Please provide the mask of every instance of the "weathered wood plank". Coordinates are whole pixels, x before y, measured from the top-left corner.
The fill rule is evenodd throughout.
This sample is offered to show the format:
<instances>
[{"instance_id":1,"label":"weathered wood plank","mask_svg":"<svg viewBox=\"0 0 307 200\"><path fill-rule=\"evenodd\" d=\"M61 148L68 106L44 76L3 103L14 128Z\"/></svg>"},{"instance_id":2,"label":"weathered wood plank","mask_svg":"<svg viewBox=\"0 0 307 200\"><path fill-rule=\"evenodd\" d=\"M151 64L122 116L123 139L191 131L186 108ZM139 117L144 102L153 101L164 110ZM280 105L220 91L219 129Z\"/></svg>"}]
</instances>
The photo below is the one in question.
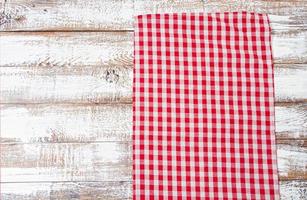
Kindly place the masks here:
<instances>
[{"instance_id":1,"label":"weathered wood plank","mask_svg":"<svg viewBox=\"0 0 307 200\"><path fill-rule=\"evenodd\" d=\"M132 99L132 85L133 71L132 67L93 67L89 66L79 67L39 67L0 67L1 84L0 91L1 94L0 99L1 103L116 103L131 103ZM275 86L276 102L307 102L307 64L299 65L275 65Z\"/></svg>"},{"instance_id":2,"label":"weathered wood plank","mask_svg":"<svg viewBox=\"0 0 307 200\"><path fill-rule=\"evenodd\" d=\"M54 67L50 68L42 67L10 67L0 68L0 74L1 78L0 82L1 86L0 91L1 95L0 99L1 103L112 103L117 102L124 103L128 103L132 101L132 84L133 72L131 68L121 67L112 67Z\"/></svg>"},{"instance_id":3,"label":"weathered wood plank","mask_svg":"<svg viewBox=\"0 0 307 200\"><path fill-rule=\"evenodd\" d=\"M305 200L303 199L307 197L307 181L282 181L280 184L280 194L281 200Z\"/></svg>"},{"instance_id":4,"label":"weathered wood plank","mask_svg":"<svg viewBox=\"0 0 307 200\"><path fill-rule=\"evenodd\" d=\"M0 30L5 31L28 30L53 30L51 31L68 30L133 30L133 16L146 13L167 12L202 12L239 11L243 10L259 12L271 14L270 16L274 30L282 29L285 30L297 29L303 27L306 20L306 13L307 7L305 1L292 1L288 0L278 1L268 1L260 0L254 1L250 0L246 1L209 1L194 0L190 1L136 0L105 0L107 1L91 0L86 1L78 0L54 0L45 2L41 2L36 0L9 0L11 1L2 0L0 4Z\"/></svg>"},{"instance_id":5,"label":"weathered wood plank","mask_svg":"<svg viewBox=\"0 0 307 200\"><path fill-rule=\"evenodd\" d=\"M307 56L300 56L303 55L307 55L307 34L306 30L301 32L297 32L289 34L287 33L280 33L273 35L272 40L272 46L274 61L276 63L307 63Z\"/></svg>"},{"instance_id":6,"label":"weathered wood plank","mask_svg":"<svg viewBox=\"0 0 307 200\"><path fill-rule=\"evenodd\" d=\"M53 0L49 1L27 0L9 0L11 1L2 0L0 4L0 13L1 11L0 20L0 30L81 30L98 30L129 29L133 26L132 22L133 14L133 0L89 0L85 1L81 0Z\"/></svg>"},{"instance_id":7,"label":"weathered wood plank","mask_svg":"<svg viewBox=\"0 0 307 200\"><path fill-rule=\"evenodd\" d=\"M306 139L307 137L307 105L306 103L304 104L292 104L279 105L275 106L275 118L276 134L279 139L285 138L300 139Z\"/></svg>"},{"instance_id":8,"label":"weathered wood plank","mask_svg":"<svg viewBox=\"0 0 307 200\"><path fill-rule=\"evenodd\" d=\"M48 182L53 181L124 181L131 180L132 160L132 153L131 142L104 142L100 143L41 143L17 144L11 143L1 144L1 182L35 182L43 180ZM307 180L307 142L303 140L299 141L287 140L278 141L278 162L279 172L281 180L302 179Z\"/></svg>"},{"instance_id":9,"label":"weathered wood plank","mask_svg":"<svg viewBox=\"0 0 307 200\"><path fill-rule=\"evenodd\" d=\"M132 63L133 46L131 33L50 33L16 34L10 35L3 32L0 36L0 66L6 68L0 68L1 77L1 102L21 102L25 100L32 103L53 102L106 102L119 101L124 102L130 99L132 89L131 85L132 73L131 67ZM6 67L17 66L16 68L8 68Z\"/></svg>"},{"instance_id":10,"label":"weathered wood plank","mask_svg":"<svg viewBox=\"0 0 307 200\"><path fill-rule=\"evenodd\" d=\"M277 150L278 166L279 176L280 180L299 179L307 180L307 140L277 140L278 145Z\"/></svg>"},{"instance_id":11,"label":"weathered wood plank","mask_svg":"<svg viewBox=\"0 0 307 200\"><path fill-rule=\"evenodd\" d=\"M274 75L275 97L275 101L278 102L293 102L298 101L307 102L307 87L306 89L307 83L307 64L303 64L305 65L275 65L274 68Z\"/></svg>"},{"instance_id":12,"label":"weathered wood plank","mask_svg":"<svg viewBox=\"0 0 307 200\"><path fill-rule=\"evenodd\" d=\"M125 32L42 32L12 33L0 32L0 67L43 67L48 68L57 67L62 68L66 67L87 66L94 66L98 67L107 66L131 66L133 61L133 33Z\"/></svg>"},{"instance_id":13,"label":"weathered wood plank","mask_svg":"<svg viewBox=\"0 0 307 200\"><path fill-rule=\"evenodd\" d=\"M239 0L230 1L224 0L217 0L203 1L203 9L200 9L196 2L190 6L187 10L185 3L183 6L181 1L163 1L137 0L134 5L135 9L135 15L141 14L152 13L158 13L181 12L224 12L243 11L265 13L269 14L270 19L272 28L274 32L279 31L296 31L301 28L305 28L306 19L305 14L306 16L306 1L263 1L255 0L257 1L249 0L245 1ZM184 2L189 5L189 2Z\"/></svg>"},{"instance_id":14,"label":"weathered wood plank","mask_svg":"<svg viewBox=\"0 0 307 200\"><path fill-rule=\"evenodd\" d=\"M84 142L84 143L93 142L116 141L130 141L132 132L132 104L92 105L67 105L63 104L51 105L38 105L32 104L30 105L1 105L1 136L0 141L3 143L13 142L14 143L38 143ZM289 105L277 105L275 110L276 118L276 136L280 139L307 139L307 128L306 124L307 118L307 104L291 104Z\"/></svg>"},{"instance_id":15,"label":"weathered wood plank","mask_svg":"<svg viewBox=\"0 0 307 200\"><path fill-rule=\"evenodd\" d=\"M133 66L133 33L125 32L38 32L8 33L4 32L0 32L0 40L1 44L0 49L0 67L7 67L56 67L97 66L95 67L108 66ZM295 33L277 33L273 35L272 45L275 63L306 63L307 59L307 30L302 30Z\"/></svg>"},{"instance_id":16,"label":"weathered wood plank","mask_svg":"<svg viewBox=\"0 0 307 200\"><path fill-rule=\"evenodd\" d=\"M1 183L1 200L28 200L49 199L72 200L86 199L109 200L126 200L131 199L132 195L132 186L131 182L52 182L42 183Z\"/></svg>"},{"instance_id":17,"label":"weathered wood plank","mask_svg":"<svg viewBox=\"0 0 307 200\"><path fill-rule=\"evenodd\" d=\"M130 143L112 142L105 142L101 143L62 143L12 144L0 144L1 148L1 182L12 182L51 181L126 181L131 179L132 162L131 147Z\"/></svg>"},{"instance_id":18,"label":"weathered wood plank","mask_svg":"<svg viewBox=\"0 0 307 200\"><path fill-rule=\"evenodd\" d=\"M113 199L124 200L132 199L132 184L129 180L129 182L65 182L43 183L2 183L1 185L1 196L0 196L2 200L12 200L19 199L17 200L50 199L73 200L86 199L98 199L109 200ZM281 200L300 199L304 199L307 195L307 181L280 181L280 192Z\"/></svg>"},{"instance_id":19,"label":"weathered wood plank","mask_svg":"<svg viewBox=\"0 0 307 200\"><path fill-rule=\"evenodd\" d=\"M92 142L115 141L131 141L132 125L132 104L100 105L38 105L32 104L34 105L1 105L1 142L24 142L28 143L33 142L49 142L53 143L60 142ZM18 122L18 126L16 126L16 122Z\"/></svg>"}]
</instances>

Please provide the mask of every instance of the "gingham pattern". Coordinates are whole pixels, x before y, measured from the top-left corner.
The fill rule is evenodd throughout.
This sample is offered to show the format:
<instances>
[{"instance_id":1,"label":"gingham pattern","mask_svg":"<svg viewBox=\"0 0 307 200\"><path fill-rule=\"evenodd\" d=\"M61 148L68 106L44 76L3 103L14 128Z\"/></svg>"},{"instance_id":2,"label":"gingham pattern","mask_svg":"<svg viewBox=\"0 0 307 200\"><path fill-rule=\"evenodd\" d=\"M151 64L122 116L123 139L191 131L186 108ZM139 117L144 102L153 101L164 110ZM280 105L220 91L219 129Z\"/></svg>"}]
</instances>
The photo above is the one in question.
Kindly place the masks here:
<instances>
[{"instance_id":1,"label":"gingham pattern","mask_svg":"<svg viewBox=\"0 0 307 200\"><path fill-rule=\"evenodd\" d=\"M202 13L180 14L151 14L136 16L134 47L135 45L133 100L133 196L134 200L155 199L279 199L274 128L274 93L270 27L267 15L242 12L207 14Z\"/></svg>"}]
</instances>

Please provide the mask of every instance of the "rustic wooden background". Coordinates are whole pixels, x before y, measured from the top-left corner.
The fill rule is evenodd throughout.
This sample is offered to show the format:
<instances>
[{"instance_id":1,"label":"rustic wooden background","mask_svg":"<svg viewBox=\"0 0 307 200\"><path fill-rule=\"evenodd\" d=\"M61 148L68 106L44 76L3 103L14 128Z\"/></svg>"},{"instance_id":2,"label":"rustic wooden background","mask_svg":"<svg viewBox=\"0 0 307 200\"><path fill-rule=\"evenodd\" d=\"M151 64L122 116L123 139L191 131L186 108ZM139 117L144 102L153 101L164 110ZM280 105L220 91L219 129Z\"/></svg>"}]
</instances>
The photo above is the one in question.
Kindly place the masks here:
<instances>
[{"instance_id":1,"label":"rustic wooden background","mask_svg":"<svg viewBox=\"0 0 307 200\"><path fill-rule=\"evenodd\" d=\"M143 13L166 12L197 12L236 11L243 10L269 13L273 32L273 49L275 68L276 106L276 133L278 144L278 164L282 199L307 199L307 0L236 1L200 0L184 1L134 0L0 0L0 25L1 123L1 199L131 199L131 176L132 162L131 153L132 111L131 98L132 94L133 42L133 16Z\"/></svg>"}]
</instances>

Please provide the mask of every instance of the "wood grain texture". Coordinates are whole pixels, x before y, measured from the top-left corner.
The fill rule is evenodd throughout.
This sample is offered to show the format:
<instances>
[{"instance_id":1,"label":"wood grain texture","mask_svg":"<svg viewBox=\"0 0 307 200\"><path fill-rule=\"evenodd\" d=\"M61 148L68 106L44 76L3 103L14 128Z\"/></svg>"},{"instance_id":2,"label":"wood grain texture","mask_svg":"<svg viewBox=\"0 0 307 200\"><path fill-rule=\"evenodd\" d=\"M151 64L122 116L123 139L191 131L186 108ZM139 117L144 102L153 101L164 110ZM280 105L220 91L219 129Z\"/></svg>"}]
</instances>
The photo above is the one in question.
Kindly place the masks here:
<instances>
[{"instance_id":1,"label":"wood grain texture","mask_svg":"<svg viewBox=\"0 0 307 200\"><path fill-rule=\"evenodd\" d=\"M63 182L43 183L2 183L1 186L2 191L1 195L1 199L4 200L19 199L17 200L42 199L55 199L68 200L87 199L116 200L114 199L123 200L132 200L132 186L131 182ZM301 199L303 200L307 195L307 181L280 181L280 192L281 200Z\"/></svg>"},{"instance_id":2,"label":"wood grain texture","mask_svg":"<svg viewBox=\"0 0 307 200\"><path fill-rule=\"evenodd\" d=\"M303 199L307 197L307 182L305 181L284 181L280 183L280 194L281 200L305 200Z\"/></svg>"},{"instance_id":3,"label":"wood grain texture","mask_svg":"<svg viewBox=\"0 0 307 200\"><path fill-rule=\"evenodd\" d=\"M26 144L1 144L1 182L24 182L43 181L47 182L54 181L124 181L131 180L132 164L131 146L129 142L104 142L102 143L90 143L86 144L82 143L48 143Z\"/></svg>"},{"instance_id":4,"label":"wood grain texture","mask_svg":"<svg viewBox=\"0 0 307 200\"><path fill-rule=\"evenodd\" d=\"M56 67L52 68L36 67L10 67L8 68L0 68L1 83L2 87L0 89L1 96L0 99L1 103L73 103L113 103L117 102L122 103L127 103L132 101L132 69L123 67L78 67L66 68Z\"/></svg>"},{"instance_id":5,"label":"wood grain texture","mask_svg":"<svg viewBox=\"0 0 307 200\"><path fill-rule=\"evenodd\" d=\"M132 110L131 106L133 55L133 17L139 14L161 12L202 12L239 11L244 10L268 13L273 31L273 50L275 66L276 110L276 133L278 140L278 164L281 183L281 199L304 199L307 195L307 88L307 5L306 0L250 1L220 1L216 0L206 1L197 0L187 1L135 0L53 0L49 1L27 0L0 0L0 68L1 152L1 199L107 199L131 199L131 158ZM31 31L14 33L4 31Z\"/></svg>"},{"instance_id":6,"label":"wood grain texture","mask_svg":"<svg viewBox=\"0 0 307 200\"><path fill-rule=\"evenodd\" d=\"M289 180L293 179L298 180L307 180L307 140L277 140L278 145L277 154L278 163L279 179L282 180Z\"/></svg>"},{"instance_id":7,"label":"wood grain texture","mask_svg":"<svg viewBox=\"0 0 307 200\"><path fill-rule=\"evenodd\" d=\"M0 144L2 152L1 155L1 164L2 170L1 182L35 182L43 180L47 182L62 181L124 181L131 180L132 172L132 146L131 142L104 142L100 143L90 143L86 144L82 143L25 143L21 144L11 143ZM277 153L279 174L281 180L302 179L307 180L307 141L303 140L283 140L278 142L278 148Z\"/></svg>"},{"instance_id":8,"label":"wood grain texture","mask_svg":"<svg viewBox=\"0 0 307 200\"><path fill-rule=\"evenodd\" d=\"M306 139L307 137L307 104L305 103L301 104L295 103L297 104L286 104L276 105L275 108L275 118L276 134L279 139L285 139L289 138L296 139Z\"/></svg>"},{"instance_id":9,"label":"wood grain texture","mask_svg":"<svg viewBox=\"0 0 307 200\"><path fill-rule=\"evenodd\" d=\"M1 30L82 30L115 30L128 29L132 27L133 9L133 0L89 0L85 1L81 0L53 0L49 1L29 0L8 0L10 1L1 0L0 9L1 14L0 23Z\"/></svg>"},{"instance_id":10,"label":"wood grain texture","mask_svg":"<svg viewBox=\"0 0 307 200\"><path fill-rule=\"evenodd\" d=\"M68 105L64 104L48 105L41 104L39 105L32 104L30 105L1 105L1 143L58 143L67 142L86 143L93 142L118 141L120 142L131 141L132 129L132 104L90 105L92 104ZM307 104L276 105L276 136L280 139L298 139L303 140L307 138Z\"/></svg>"},{"instance_id":11,"label":"wood grain texture","mask_svg":"<svg viewBox=\"0 0 307 200\"><path fill-rule=\"evenodd\" d=\"M218 0L202 1L203 6L202 10L198 4L201 4L197 1L193 1L192 7L188 0L183 5L181 1L164 1L158 0L154 1L148 0L143 1L141 0L136 0L134 7L135 7L134 11L135 15L150 13L158 13L181 12L212 12L210 13L221 12L246 11L251 12L265 13L269 14L270 19L272 28L274 32L282 32L286 31L295 32L301 28L305 28L306 18L306 1L285 1L281 0L277 1L245 0L247 1L237 0L230 1L224 0Z\"/></svg>"},{"instance_id":12,"label":"wood grain texture","mask_svg":"<svg viewBox=\"0 0 307 200\"><path fill-rule=\"evenodd\" d=\"M0 53L0 63L1 67L43 67L47 68L58 67L76 67L93 66L97 67L108 66L131 66L133 61L133 33L125 32L25 32L21 33L11 32L0 32L0 42L1 46Z\"/></svg>"},{"instance_id":13,"label":"wood grain texture","mask_svg":"<svg viewBox=\"0 0 307 200\"><path fill-rule=\"evenodd\" d=\"M38 199L42 200L46 199L55 200L75 200L79 199L86 200L94 199L101 200L128 200L132 199L132 186L131 182L117 181L119 182L54 182L46 183L42 182L36 183L1 183L1 200L38 200Z\"/></svg>"},{"instance_id":14,"label":"wood grain texture","mask_svg":"<svg viewBox=\"0 0 307 200\"><path fill-rule=\"evenodd\" d=\"M116 103L132 103L132 87L133 71L132 67L119 67L115 66L111 67L93 67L89 66L79 67L0 67L1 85L0 91L1 95L0 99L1 103ZM307 102L307 91L306 87L307 83L307 64L291 65L283 65L275 64L275 102Z\"/></svg>"},{"instance_id":15,"label":"wood grain texture","mask_svg":"<svg viewBox=\"0 0 307 200\"><path fill-rule=\"evenodd\" d=\"M307 83L307 64L299 64L301 65L295 64L290 65L288 64L276 64L274 67L274 77L275 97L275 101L278 102L307 102L307 87L306 89Z\"/></svg>"},{"instance_id":16,"label":"wood grain texture","mask_svg":"<svg viewBox=\"0 0 307 200\"><path fill-rule=\"evenodd\" d=\"M130 141L132 132L132 104L96 105L59 105L38 105L32 104L30 105L1 105L1 142L10 142L33 143L42 142L46 143L67 142L82 142L86 143L91 142L116 141ZM18 121L18 126L14 125Z\"/></svg>"},{"instance_id":17,"label":"wood grain texture","mask_svg":"<svg viewBox=\"0 0 307 200\"><path fill-rule=\"evenodd\" d=\"M94 66L98 67L105 66L133 66L133 33L125 32L36 32L28 32L18 33L12 32L8 33L4 32L0 32L0 56L1 58L0 63L1 67L60 67L73 67ZM275 64L286 63L290 64L307 63L307 30L301 30L294 33L277 33L273 34L272 45Z\"/></svg>"},{"instance_id":18,"label":"wood grain texture","mask_svg":"<svg viewBox=\"0 0 307 200\"><path fill-rule=\"evenodd\" d=\"M289 33L291 34L285 33L278 33L274 35L273 34L272 41L273 59L274 63L296 63L294 64L303 63L307 63L307 56L300 56L303 55L307 55L307 31L298 31L300 32Z\"/></svg>"},{"instance_id":19,"label":"wood grain texture","mask_svg":"<svg viewBox=\"0 0 307 200\"><path fill-rule=\"evenodd\" d=\"M0 3L0 30L4 31L37 30L61 31L108 30L133 30L133 17L138 14L162 12L203 12L238 11L246 10L252 12L269 13L274 30L295 29L303 27L306 20L306 13L307 7L305 1L292 1L288 0L270 1L259 0L253 1L252 0L242 1L237 0L233 1L219 1L215 0L211 1L194 0L190 1L136 0L104 0L106 1L92 0L83 1L81 0L55 0L42 2L37 0L9 0L11 1L2 0Z\"/></svg>"}]
</instances>

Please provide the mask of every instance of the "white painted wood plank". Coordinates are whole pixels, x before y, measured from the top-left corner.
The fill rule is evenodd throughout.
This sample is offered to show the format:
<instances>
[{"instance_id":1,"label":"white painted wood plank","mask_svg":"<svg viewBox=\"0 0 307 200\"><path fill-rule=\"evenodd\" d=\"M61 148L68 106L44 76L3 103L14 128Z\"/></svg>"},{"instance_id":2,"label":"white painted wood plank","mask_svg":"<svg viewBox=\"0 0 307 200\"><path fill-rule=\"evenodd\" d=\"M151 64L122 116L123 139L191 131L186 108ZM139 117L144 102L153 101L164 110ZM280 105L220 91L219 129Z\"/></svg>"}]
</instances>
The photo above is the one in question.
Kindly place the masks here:
<instances>
[{"instance_id":1,"label":"white painted wood plank","mask_svg":"<svg viewBox=\"0 0 307 200\"><path fill-rule=\"evenodd\" d=\"M18 200L41 199L59 199L63 200L80 199L84 199L125 200L132 200L132 182L61 182L47 183L1 183L1 199L6 200L13 200L18 199ZM280 181L280 192L281 200L300 199L304 199L307 195L307 191L306 189L307 185L307 181Z\"/></svg>"},{"instance_id":2,"label":"white painted wood plank","mask_svg":"<svg viewBox=\"0 0 307 200\"><path fill-rule=\"evenodd\" d=\"M30 105L3 105L0 107L1 111L1 142L5 143L9 142L18 143L35 143L39 142L46 143L69 142L82 142L86 143L93 142L116 141L131 141L132 129L132 104L92 105L67 105L63 104L49 105L38 105L32 104ZM303 139L307 138L307 104L291 104L289 105L278 105L275 107L276 121L276 136L280 139ZM18 126L15 125L18 121Z\"/></svg>"},{"instance_id":3,"label":"white painted wood plank","mask_svg":"<svg viewBox=\"0 0 307 200\"><path fill-rule=\"evenodd\" d=\"M81 0L54 0L48 1L26 0L2 0L0 3L0 13L1 11L0 20L0 30L7 30L5 31L14 30L101 30L128 29L132 27L133 9L133 0L89 0L85 1Z\"/></svg>"},{"instance_id":4,"label":"white painted wood plank","mask_svg":"<svg viewBox=\"0 0 307 200\"><path fill-rule=\"evenodd\" d=\"M275 97L275 101L278 102L293 102L298 101L307 102L307 64L301 65L277 65L277 63L274 67L274 77Z\"/></svg>"},{"instance_id":5,"label":"white painted wood plank","mask_svg":"<svg viewBox=\"0 0 307 200\"><path fill-rule=\"evenodd\" d=\"M35 183L1 183L1 200L29 200L38 199L42 200L46 199L75 200L80 199L84 200L85 199L90 200L90 199L113 200L132 200L132 186L131 182L41 182Z\"/></svg>"},{"instance_id":6,"label":"white painted wood plank","mask_svg":"<svg viewBox=\"0 0 307 200\"><path fill-rule=\"evenodd\" d=\"M64 68L75 67L94 66L98 67L107 66L128 66L132 65L133 57L133 33L123 32L39 32L17 33L10 33L0 32L0 67L45 67L45 69L55 67Z\"/></svg>"},{"instance_id":7,"label":"white painted wood plank","mask_svg":"<svg viewBox=\"0 0 307 200\"><path fill-rule=\"evenodd\" d=\"M52 31L64 30L133 30L133 16L146 13L181 12L210 12L233 11L240 11L245 10L251 12L269 13L274 30L288 30L297 29L303 27L306 20L306 9L307 11L306 1L296 1L284 0L276 1L252 0L242 1L238 0L232 1L220 1L216 0L210 1L203 1L199 0L185 1L141 0L106 0L102 1L96 0L89 0L85 1L79 0L55 0L42 2L35 0L11 0L7 1L3 0L0 3L0 30L4 31L25 30L54 30Z\"/></svg>"},{"instance_id":8,"label":"white painted wood plank","mask_svg":"<svg viewBox=\"0 0 307 200\"><path fill-rule=\"evenodd\" d=\"M132 146L131 142L104 142L100 143L29 143L17 144L11 143L1 144L1 182L37 182L42 180L47 182L66 181L131 181L132 175ZM303 140L299 141L287 140L278 141L278 151L277 149L279 176L281 180L302 179L307 179L307 142Z\"/></svg>"},{"instance_id":9,"label":"white painted wood plank","mask_svg":"<svg viewBox=\"0 0 307 200\"><path fill-rule=\"evenodd\" d=\"M1 148L1 182L31 182L44 181L48 182L53 181L124 181L131 180L132 160L132 151L130 143L112 142L105 142L101 143L41 143L9 144L0 144Z\"/></svg>"},{"instance_id":10,"label":"white painted wood plank","mask_svg":"<svg viewBox=\"0 0 307 200\"><path fill-rule=\"evenodd\" d=\"M307 138L307 104L305 103L303 104L293 104L277 105L275 108L275 119L276 133L278 138L285 138L300 139Z\"/></svg>"},{"instance_id":11,"label":"white painted wood plank","mask_svg":"<svg viewBox=\"0 0 307 200\"><path fill-rule=\"evenodd\" d=\"M1 142L20 142L29 143L44 142L48 143L67 142L84 142L123 141L130 141L132 132L132 104L100 105L58 105L38 105L32 104L30 105L3 105L0 107L1 111ZM18 126L16 126L16 122L18 122Z\"/></svg>"},{"instance_id":12,"label":"white painted wood plank","mask_svg":"<svg viewBox=\"0 0 307 200\"><path fill-rule=\"evenodd\" d=\"M285 181L280 183L280 194L281 200L304 200L305 197L307 197L307 181Z\"/></svg>"},{"instance_id":13,"label":"white painted wood plank","mask_svg":"<svg viewBox=\"0 0 307 200\"><path fill-rule=\"evenodd\" d=\"M279 140L277 141L278 145L277 152L278 163L279 179L282 180L287 180L291 179L298 180L306 180L307 178L307 141L305 140Z\"/></svg>"},{"instance_id":14,"label":"white painted wood plank","mask_svg":"<svg viewBox=\"0 0 307 200\"><path fill-rule=\"evenodd\" d=\"M132 87L133 71L132 67L90 67L41 67L37 67L0 67L1 84L0 91L1 94L0 99L1 103L116 103L132 103ZM276 102L303 102L307 101L307 64L302 65L275 65L275 96Z\"/></svg>"}]
</instances>

